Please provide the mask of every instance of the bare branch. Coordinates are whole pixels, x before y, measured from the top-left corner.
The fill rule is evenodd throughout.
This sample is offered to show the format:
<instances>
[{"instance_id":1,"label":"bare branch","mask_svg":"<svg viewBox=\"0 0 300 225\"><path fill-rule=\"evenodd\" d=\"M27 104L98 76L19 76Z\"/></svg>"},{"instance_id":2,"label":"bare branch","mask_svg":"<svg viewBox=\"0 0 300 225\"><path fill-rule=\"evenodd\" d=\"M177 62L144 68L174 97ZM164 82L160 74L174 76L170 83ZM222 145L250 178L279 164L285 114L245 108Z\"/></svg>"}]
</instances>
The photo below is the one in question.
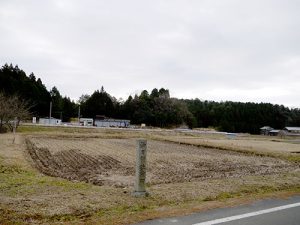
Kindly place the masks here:
<instances>
[{"instance_id":1,"label":"bare branch","mask_svg":"<svg viewBox=\"0 0 300 225\"><path fill-rule=\"evenodd\" d=\"M6 96L2 93L0 93L0 132L6 130L6 127L7 128L12 131L13 129L13 124L16 117L18 122L17 126L18 125L20 120L22 120L26 119L30 117L30 110L32 107L29 103L29 102L20 98L20 97L16 95L12 96Z\"/></svg>"}]
</instances>

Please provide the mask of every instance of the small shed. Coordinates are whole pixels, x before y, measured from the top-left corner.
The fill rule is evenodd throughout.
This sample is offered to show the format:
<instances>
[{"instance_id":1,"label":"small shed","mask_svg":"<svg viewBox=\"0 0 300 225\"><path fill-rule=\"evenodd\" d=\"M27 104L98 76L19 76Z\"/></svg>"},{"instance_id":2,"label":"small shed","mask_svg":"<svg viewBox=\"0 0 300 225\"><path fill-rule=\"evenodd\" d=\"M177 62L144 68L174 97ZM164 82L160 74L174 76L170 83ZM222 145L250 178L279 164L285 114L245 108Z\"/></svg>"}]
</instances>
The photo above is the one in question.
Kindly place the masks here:
<instances>
[{"instance_id":1,"label":"small shed","mask_svg":"<svg viewBox=\"0 0 300 225\"><path fill-rule=\"evenodd\" d=\"M80 120L79 121L81 126L93 126L93 122L95 121L91 118L80 118Z\"/></svg>"},{"instance_id":2,"label":"small shed","mask_svg":"<svg viewBox=\"0 0 300 225\"><path fill-rule=\"evenodd\" d=\"M271 127L269 126L265 126L260 128L260 133L263 135L269 135L269 133L271 130L275 130Z\"/></svg>"},{"instance_id":3,"label":"small shed","mask_svg":"<svg viewBox=\"0 0 300 225\"><path fill-rule=\"evenodd\" d=\"M269 131L269 135L272 136L278 136L278 135L280 131L281 130L277 130L273 129L274 130Z\"/></svg>"}]
</instances>

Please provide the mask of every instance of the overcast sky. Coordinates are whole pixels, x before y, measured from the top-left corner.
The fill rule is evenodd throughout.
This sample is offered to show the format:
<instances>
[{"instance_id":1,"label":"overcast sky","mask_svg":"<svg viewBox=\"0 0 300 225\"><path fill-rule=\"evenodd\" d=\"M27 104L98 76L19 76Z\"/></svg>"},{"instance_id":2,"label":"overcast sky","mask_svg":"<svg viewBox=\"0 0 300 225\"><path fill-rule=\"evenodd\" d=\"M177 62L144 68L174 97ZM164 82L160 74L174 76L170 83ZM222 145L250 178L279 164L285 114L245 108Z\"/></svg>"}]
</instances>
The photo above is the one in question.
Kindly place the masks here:
<instances>
[{"instance_id":1,"label":"overcast sky","mask_svg":"<svg viewBox=\"0 0 300 225\"><path fill-rule=\"evenodd\" d=\"M300 0L255 0L249 1L231 0L110 0L0 0L0 64L11 63L16 64L28 74L32 72L41 79L48 89L56 85L62 95L66 95L77 101L81 94L91 94L103 85L107 92L116 97L125 99L130 95L145 89L150 91L154 88L164 87L170 90L171 96L181 98L198 98L202 100L269 102L300 108Z\"/></svg>"}]
</instances>

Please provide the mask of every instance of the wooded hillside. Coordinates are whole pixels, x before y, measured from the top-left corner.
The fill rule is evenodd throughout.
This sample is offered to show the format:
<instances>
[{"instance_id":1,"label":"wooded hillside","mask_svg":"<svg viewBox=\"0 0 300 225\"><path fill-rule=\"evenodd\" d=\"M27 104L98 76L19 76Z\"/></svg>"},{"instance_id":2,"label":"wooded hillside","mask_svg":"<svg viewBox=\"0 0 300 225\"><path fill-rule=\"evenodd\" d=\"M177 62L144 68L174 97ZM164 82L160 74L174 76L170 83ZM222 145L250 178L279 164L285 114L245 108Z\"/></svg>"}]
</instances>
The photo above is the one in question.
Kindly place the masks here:
<instances>
[{"instance_id":1,"label":"wooded hillside","mask_svg":"<svg viewBox=\"0 0 300 225\"><path fill-rule=\"evenodd\" d=\"M0 92L8 96L17 95L32 104L31 112L33 116L42 117L49 116L49 104L52 100L52 116L59 118L66 122L72 117L77 117L79 104L81 108L81 116L94 118L97 115L103 115L114 118L130 119L132 124L146 123L147 125L159 127L175 127L185 124L192 128L195 127L214 127L221 131L258 133L260 127L267 125L280 129L286 126L300 126L300 109L291 109L282 105L275 105L268 103L252 103L232 102L228 101L224 102L204 101L197 99L179 99L170 97L169 90L162 88L158 89L154 88L149 94L147 90L142 91L140 95L129 96L127 100L123 102L119 101L114 97L105 91L103 87L90 95L86 94L81 96L76 104L68 96L62 97L59 90L55 87L48 91L40 78L36 78L33 73L28 75L16 65L16 66L5 64L0 70Z\"/></svg>"}]
</instances>

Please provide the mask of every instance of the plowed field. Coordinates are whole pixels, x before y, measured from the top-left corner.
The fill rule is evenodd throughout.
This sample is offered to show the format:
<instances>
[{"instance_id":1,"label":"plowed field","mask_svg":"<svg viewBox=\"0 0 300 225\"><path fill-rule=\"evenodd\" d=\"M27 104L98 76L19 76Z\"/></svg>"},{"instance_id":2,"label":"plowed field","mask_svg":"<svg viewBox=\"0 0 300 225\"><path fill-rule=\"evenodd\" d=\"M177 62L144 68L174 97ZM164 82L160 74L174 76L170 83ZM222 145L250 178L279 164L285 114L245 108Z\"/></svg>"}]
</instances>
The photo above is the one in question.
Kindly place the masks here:
<instances>
[{"instance_id":1,"label":"plowed field","mask_svg":"<svg viewBox=\"0 0 300 225\"><path fill-rule=\"evenodd\" d=\"M133 185L135 172L135 157L136 139L103 139L99 138L45 137L32 137L27 139L27 144L31 158L32 158L36 168L45 174L65 178L71 180L76 180L88 182L98 185L111 185L117 187L123 187ZM148 140L147 167L147 184L177 183L209 179L229 177L240 177L248 175L262 175L273 174L295 170L299 167L290 162L275 158L254 156L235 152L213 149L209 149L160 141Z\"/></svg>"}]
</instances>

